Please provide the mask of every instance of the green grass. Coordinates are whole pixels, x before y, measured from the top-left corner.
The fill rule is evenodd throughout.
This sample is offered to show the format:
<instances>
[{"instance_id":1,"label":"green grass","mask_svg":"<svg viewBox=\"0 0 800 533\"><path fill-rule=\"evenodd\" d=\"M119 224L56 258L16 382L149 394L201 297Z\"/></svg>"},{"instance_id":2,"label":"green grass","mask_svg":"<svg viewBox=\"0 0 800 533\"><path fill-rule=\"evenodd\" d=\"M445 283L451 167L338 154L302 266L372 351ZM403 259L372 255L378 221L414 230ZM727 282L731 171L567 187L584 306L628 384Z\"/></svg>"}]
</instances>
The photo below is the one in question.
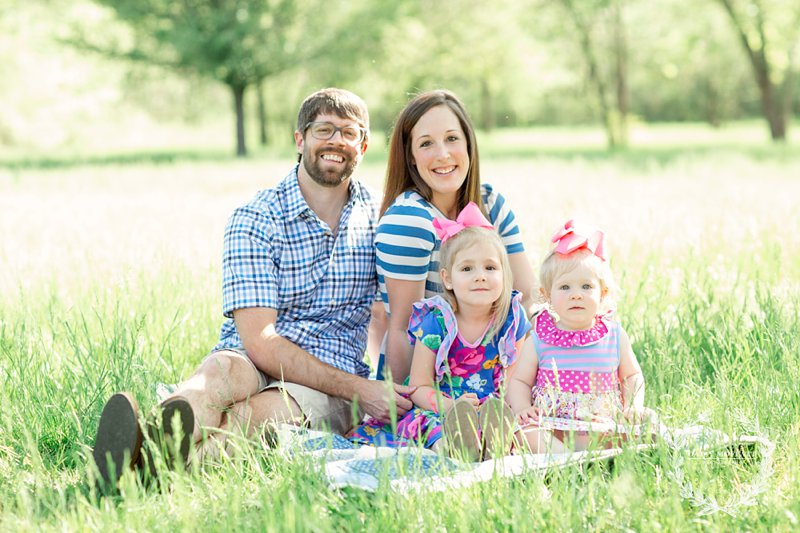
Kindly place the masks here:
<instances>
[{"instance_id":1,"label":"green grass","mask_svg":"<svg viewBox=\"0 0 800 533\"><path fill-rule=\"evenodd\" d=\"M384 487L375 494L328 488L314 461L251 444L236 458L185 474L167 474L169 490L148 489L126 477L119 496L101 499L90 487L87 461L103 401L116 390L131 390L146 410L155 404L155 384L185 378L216 340L221 319L219 258L223 228L231 208L285 175L293 159L191 160L58 167L19 167L0 174L0 390L0 531L59 530L314 530L563 530L797 530L800 517L800 392L800 236L796 207L800 192L800 160L791 144L782 158L712 146L691 153L672 148L671 157L655 158L646 150L604 157L549 152L508 159L491 142L485 151L483 176L508 197L520 220L529 257L537 265L556 226L575 214L606 228L613 267L620 285L619 314L646 374L648 403L671 425L705 424L732 434L760 434L775 442L774 468L762 493L747 501L757 468L720 456L622 455L612 468L566 469L546 478L497 479L461 490L395 494ZM384 170L378 150L361 171L365 181L378 188ZM705 514L703 504L714 501L731 511Z\"/></svg>"}]
</instances>

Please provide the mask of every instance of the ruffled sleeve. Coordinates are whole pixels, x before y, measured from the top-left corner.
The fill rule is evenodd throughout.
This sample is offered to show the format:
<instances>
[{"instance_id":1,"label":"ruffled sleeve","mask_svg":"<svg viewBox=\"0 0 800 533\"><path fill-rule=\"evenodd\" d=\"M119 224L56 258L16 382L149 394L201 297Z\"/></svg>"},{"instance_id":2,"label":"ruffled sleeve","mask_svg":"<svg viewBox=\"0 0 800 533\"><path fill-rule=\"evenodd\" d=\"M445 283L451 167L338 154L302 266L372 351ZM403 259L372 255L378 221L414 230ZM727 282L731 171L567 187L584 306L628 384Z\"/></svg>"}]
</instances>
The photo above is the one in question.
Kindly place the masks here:
<instances>
[{"instance_id":1,"label":"ruffled sleeve","mask_svg":"<svg viewBox=\"0 0 800 533\"><path fill-rule=\"evenodd\" d=\"M448 359L449 351L457 335L457 322L452 307L439 295L416 302L413 306L409 322L408 333L409 342L413 345L417 342L422 342L436 354L435 365L434 365L437 381L449 370Z\"/></svg>"},{"instance_id":2,"label":"ruffled sleeve","mask_svg":"<svg viewBox=\"0 0 800 533\"><path fill-rule=\"evenodd\" d=\"M521 294L517 291L512 291L512 298L508 316L506 322L500 333L500 337L497 342L498 351L500 364L505 368L513 364L516 360L519 354L517 353L516 344L531 328L531 324L521 304Z\"/></svg>"}]
</instances>

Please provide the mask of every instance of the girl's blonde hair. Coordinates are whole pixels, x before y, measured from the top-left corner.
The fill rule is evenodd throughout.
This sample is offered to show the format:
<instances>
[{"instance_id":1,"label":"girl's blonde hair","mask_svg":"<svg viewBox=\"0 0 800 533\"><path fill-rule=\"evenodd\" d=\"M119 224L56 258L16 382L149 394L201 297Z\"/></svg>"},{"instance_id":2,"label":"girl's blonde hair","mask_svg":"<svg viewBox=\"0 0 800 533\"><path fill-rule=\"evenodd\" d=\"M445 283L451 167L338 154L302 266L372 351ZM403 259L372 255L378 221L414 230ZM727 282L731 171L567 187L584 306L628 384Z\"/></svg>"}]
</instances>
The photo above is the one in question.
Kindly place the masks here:
<instances>
[{"instance_id":1,"label":"girl's blonde hair","mask_svg":"<svg viewBox=\"0 0 800 533\"><path fill-rule=\"evenodd\" d=\"M615 302L618 292L618 287L615 282L607 260L605 261L586 248L582 248L565 255L551 251L541 265L539 277L542 290L546 292L548 299L552 290L553 283L558 276L571 271L580 265L584 265L592 271L599 280L605 309L601 310L606 312L613 311L615 307Z\"/></svg>"},{"instance_id":2,"label":"girl's blonde hair","mask_svg":"<svg viewBox=\"0 0 800 533\"><path fill-rule=\"evenodd\" d=\"M462 230L442 244L439 256L439 263L440 271L445 270L450 274L453 264L458 253L478 243L488 243L493 247L499 258L502 271L502 292L492 306L493 316L488 332L491 339L500 332L505 323L509 313L513 279L506 249L499 235L496 230L474 226ZM443 296L451 306L456 313L458 310L458 303L453 290L445 288L442 284Z\"/></svg>"}]
</instances>

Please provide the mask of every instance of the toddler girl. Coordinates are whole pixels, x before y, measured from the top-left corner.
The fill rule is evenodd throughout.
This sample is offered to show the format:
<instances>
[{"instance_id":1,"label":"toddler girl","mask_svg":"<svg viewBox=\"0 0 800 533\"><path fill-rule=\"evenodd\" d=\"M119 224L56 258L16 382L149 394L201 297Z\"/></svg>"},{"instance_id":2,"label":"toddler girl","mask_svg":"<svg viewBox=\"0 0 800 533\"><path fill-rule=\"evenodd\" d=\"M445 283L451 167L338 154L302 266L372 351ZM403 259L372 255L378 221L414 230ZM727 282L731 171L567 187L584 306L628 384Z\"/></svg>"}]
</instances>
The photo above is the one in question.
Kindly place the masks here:
<instances>
[{"instance_id":1,"label":"toddler girl","mask_svg":"<svg viewBox=\"0 0 800 533\"><path fill-rule=\"evenodd\" d=\"M555 247L543 262L540 271L541 292L549 306L532 317L533 332L523 348L521 356L510 375L508 389L508 399L519 423L543 426L541 416L577 422L609 422L617 420L620 412L633 421L651 413L644 408L644 381L640 367L627 335L618 322L611 319L613 291L615 287L603 247L603 233L597 230L583 231L569 221L552 238ZM575 449L586 448L589 434L583 432L565 435L561 430L548 431L541 428L537 431L526 431L528 444L533 452L563 452L564 436L575 437Z\"/></svg>"},{"instance_id":2,"label":"toddler girl","mask_svg":"<svg viewBox=\"0 0 800 533\"><path fill-rule=\"evenodd\" d=\"M509 451L516 422L510 409L500 397L506 368L515 361L530 324L520 304L521 295L512 289L511 272L506 251L499 235L474 203L470 202L454 221L441 218L434 219L433 225L442 243L439 264L445 294L425 299L414 304L408 330L409 340L414 346L409 385L417 388L410 396L416 406L397 422L396 431L370 419L353 433L353 440L362 443L400 446L415 442L436 450L441 449L453 455L461 455L470 461Z\"/></svg>"}]
</instances>

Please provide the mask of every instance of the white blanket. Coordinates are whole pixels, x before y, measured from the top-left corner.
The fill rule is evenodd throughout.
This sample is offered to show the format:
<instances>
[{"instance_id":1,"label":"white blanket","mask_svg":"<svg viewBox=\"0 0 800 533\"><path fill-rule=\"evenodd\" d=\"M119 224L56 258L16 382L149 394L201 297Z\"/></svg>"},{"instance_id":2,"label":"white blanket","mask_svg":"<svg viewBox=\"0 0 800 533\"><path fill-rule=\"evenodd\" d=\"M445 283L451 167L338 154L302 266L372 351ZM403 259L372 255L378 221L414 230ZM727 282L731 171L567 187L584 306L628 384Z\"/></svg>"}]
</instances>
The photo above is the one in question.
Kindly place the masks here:
<instances>
[{"instance_id":1,"label":"white blanket","mask_svg":"<svg viewBox=\"0 0 800 533\"><path fill-rule=\"evenodd\" d=\"M468 485L496 477L509 477L527 475L542 475L547 471L573 465L607 461L627 450L642 452L653 449L657 444L640 444L604 450L547 455L541 454L512 455L475 463L460 462L418 447L390 448L355 445L341 436L284 425L279 427L277 434L279 446L288 453L293 454L301 450L317 458L330 485L334 487L355 487L373 492L383 485L394 491L405 492L412 490L444 490ZM673 450L707 453L717 452L751 454L759 460L758 476L770 476L771 472L773 444L764 438L747 436L732 438L720 432L699 426L672 430L664 427L659 436ZM683 494L691 500L694 494Z\"/></svg>"}]
</instances>

